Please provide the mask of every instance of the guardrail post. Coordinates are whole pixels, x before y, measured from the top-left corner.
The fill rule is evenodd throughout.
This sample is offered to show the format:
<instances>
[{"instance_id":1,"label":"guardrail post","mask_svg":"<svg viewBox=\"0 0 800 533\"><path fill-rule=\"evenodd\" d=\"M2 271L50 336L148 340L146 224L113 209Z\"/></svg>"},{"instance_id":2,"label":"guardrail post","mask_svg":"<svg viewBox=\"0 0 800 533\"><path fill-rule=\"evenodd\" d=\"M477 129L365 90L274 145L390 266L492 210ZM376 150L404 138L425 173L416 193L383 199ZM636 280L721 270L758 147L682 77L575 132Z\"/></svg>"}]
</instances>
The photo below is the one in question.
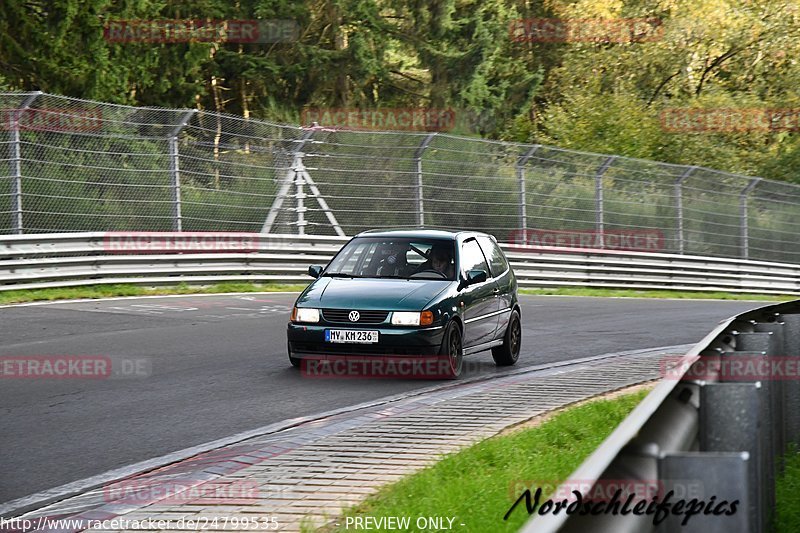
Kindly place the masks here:
<instances>
[{"instance_id":1,"label":"guardrail post","mask_svg":"<svg viewBox=\"0 0 800 533\"><path fill-rule=\"evenodd\" d=\"M19 108L13 110L10 127L11 131L10 158L11 172L10 170L11 183L10 198L11 204L10 208L12 220L11 222L13 234L20 234L24 233L22 203L22 179L21 156L21 143L19 131L19 120L22 113L27 110L42 93L40 90L35 93L28 95Z\"/></svg>"},{"instance_id":2,"label":"guardrail post","mask_svg":"<svg viewBox=\"0 0 800 533\"><path fill-rule=\"evenodd\" d=\"M595 223L597 235L596 243L597 241L602 249L605 247L604 238L604 197L603 176L607 170L613 163L617 156L609 156L598 169L595 175Z\"/></svg>"},{"instance_id":3,"label":"guardrail post","mask_svg":"<svg viewBox=\"0 0 800 533\"><path fill-rule=\"evenodd\" d=\"M764 422L764 434L768 440L764 452L764 459L767 476L767 501L768 509L774 508L775 502L775 482L777 474L777 459L782 456L785 450L780 446L778 424L782 421L778 419L777 403L781 401L777 394L776 381L768 377L762 383L766 391L766 408L763 412ZM776 354L776 336L770 332L754 332L750 333L735 333L736 352L724 352L723 355L729 357L745 356L747 360L753 361L753 357L764 357L768 363Z\"/></svg>"},{"instance_id":4,"label":"guardrail post","mask_svg":"<svg viewBox=\"0 0 800 533\"><path fill-rule=\"evenodd\" d=\"M522 235L522 244L527 245L527 224L526 201L526 192L525 165L538 149L541 146L537 144L528 149L523 155L518 158L516 165L516 171L519 189L519 229L517 233Z\"/></svg>"},{"instance_id":5,"label":"guardrail post","mask_svg":"<svg viewBox=\"0 0 800 533\"><path fill-rule=\"evenodd\" d=\"M800 444L800 376L789 376L784 384L784 409L786 425L786 443ZM784 314L778 319L784 323L784 342L783 355L797 361L800 357L800 314Z\"/></svg>"},{"instance_id":6,"label":"guardrail post","mask_svg":"<svg viewBox=\"0 0 800 533\"><path fill-rule=\"evenodd\" d=\"M753 178L744 189L740 192L740 219L741 241L741 257L745 259L749 259L749 238L748 203L749 194L758 184L761 180L761 178Z\"/></svg>"},{"instance_id":7,"label":"guardrail post","mask_svg":"<svg viewBox=\"0 0 800 533\"><path fill-rule=\"evenodd\" d=\"M742 509L741 513L748 512L751 531L764 531L767 525L768 508L765 488L766 478L765 465L763 461L764 435L763 424L767 421L762 417L766 406L765 390L760 383L713 383L703 382L700 389L699 447L702 452L747 452L753 460L750 461L749 492L749 510Z\"/></svg>"},{"instance_id":8,"label":"guardrail post","mask_svg":"<svg viewBox=\"0 0 800 533\"><path fill-rule=\"evenodd\" d=\"M170 133L168 141L169 145L170 168L173 207L172 211L172 227L173 231L182 231L181 189L180 180L178 141L178 136L197 110L190 110L184 114L180 122Z\"/></svg>"},{"instance_id":9,"label":"guardrail post","mask_svg":"<svg viewBox=\"0 0 800 533\"><path fill-rule=\"evenodd\" d=\"M774 413L773 417L776 423L774 429L776 441L779 457L782 457L786 449L786 422L784 401L785 395L784 391L785 387L785 383L783 378L774 373L770 367L770 375L771 385L774 390L773 405ZM785 361L784 342L784 324L781 322L770 322L764 323L760 322L755 325L755 332L766 333L771 333L773 337L772 340L771 352L768 352L768 358L772 360L778 359L776 369L785 368L783 361Z\"/></svg>"},{"instance_id":10,"label":"guardrail post","mask_svg":"<svg viewBox=\"0 0 800 533\"><path fill-rule=\"evenodd\" d=\"M663 482L665 491L676 490L672 501L683 499L688 502L693 497L709 502L711 496L717 496L712 509L725 501L729 502L728 511L732 502L738 500L737 513L730 515L716 515L712 513L701 513L693 515L686 525L681 525L685 515L668 513L664 521L660 525L660 531L679 531L689 533L750 533L754 531L749 525L747 520L741 520L741 513L750 508L749 495L751 491L749 484L750 468L749 463L752 459L747 452L684 452L663 454L658 462L659 480ZM681 497L678 492L687 481L698 480L698 475L702 472L703 495Z\"/></svg>"},{"instance_id":11,"label":"guardrail post","mask_svg":"<svg viewBox=\"0 0 800 533\"><path fill-rule=\"evenodd\" d=\"M436 132L428 134L423 140L415 152L414 156L415 160L417 208L417 225L420 227L424 227L425 223L424 214L424 203L423 180L422 157L424 152L437 134Z\"/></svg>"},{"instance_id":12,"label":"guardrail post","mask_svg":"<svg viewBox=\"0 0 800 533\"><path fill-rule=\"evenodd\" d=\"M676 209L677 228L678 252L683 255L685 251L684 217L683 210L683 183L697 167L695 166L691 166L684 171L682 175L676 178L674 186Z\"/></svg>"}]
</instances>

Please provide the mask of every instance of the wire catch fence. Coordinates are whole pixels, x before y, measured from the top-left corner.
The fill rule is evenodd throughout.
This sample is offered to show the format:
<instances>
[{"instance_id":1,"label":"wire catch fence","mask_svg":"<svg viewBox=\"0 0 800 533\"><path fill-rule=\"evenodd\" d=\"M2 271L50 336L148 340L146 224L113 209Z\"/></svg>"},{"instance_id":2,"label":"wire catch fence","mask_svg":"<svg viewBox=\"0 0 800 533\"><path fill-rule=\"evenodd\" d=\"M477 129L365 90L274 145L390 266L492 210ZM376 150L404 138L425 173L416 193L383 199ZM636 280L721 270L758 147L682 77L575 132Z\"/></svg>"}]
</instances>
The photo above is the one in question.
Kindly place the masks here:
<instances>
[{"instance_id":1,"label":"wire catch fence","mask_svg":"<svg viewBox=\"0 0 800 533\"><path fill-rule=\"evenodd\" d=\"M473 229L493 234L502 242L586 248L627 249L800 263L800 186L695 167L565 150L547 146L502 142L427 132L350 131L288 125L202 111L121 106L39 93L0 93L0 157L7 172L0 175L0 234L102 231L222 231L336 235L349 235L374 227L427 227Z\"/></svg>"}]
</instances>

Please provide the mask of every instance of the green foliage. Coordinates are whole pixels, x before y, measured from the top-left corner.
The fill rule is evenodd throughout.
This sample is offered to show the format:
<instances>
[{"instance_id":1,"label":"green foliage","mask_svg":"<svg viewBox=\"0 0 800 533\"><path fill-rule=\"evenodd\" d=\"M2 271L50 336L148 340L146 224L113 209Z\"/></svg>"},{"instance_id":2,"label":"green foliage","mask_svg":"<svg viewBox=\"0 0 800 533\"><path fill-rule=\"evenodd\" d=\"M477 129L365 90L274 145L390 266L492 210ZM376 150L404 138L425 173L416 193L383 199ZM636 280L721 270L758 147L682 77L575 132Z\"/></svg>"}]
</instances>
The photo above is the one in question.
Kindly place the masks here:
<instances>
[{"instance_id":1,"label":"green foliage","mask_svg":"<svg viewBox=\"0 0 800 533\"><path fill-rule=\"evenodd\" d=\"M774 518L774 530L778 533L788 533L800 530L800 453L796 444L792 444L784 457L785 462L783 472L776 481L776 505Z\"/></svg>"},{"instance_id":2,"label":"green foliage","mask_svg":"<svg viewBox=\"0 0 800 533\"><path fill-rule=\"evenodd\" d=\"M642 103L628 95L610 94L590 94L567 94L563 101L548 108L543 119L545 126L539 140L544 143L566 148L576 149L600 153L618 154L639 158L662 159L654 156L660 149L662 135L658 118L653 116Z\"/></svg>"},{"instance_id":3,"label":"green foliage","mask_svg":"<svg viewBox=\"0 0 800 533\"><path fill-rule=\"evenodd\" d=\"M561 18L659 18L662 23L657 38L640 42L605 43L577 42L565 45L561 63L550 70L536 110L535 130L522 139L520 125L515 123L507 130L508 136L520 140L554 143L572 148L702 166L744 174L798 182L800 163L797 148L797 111L800 101L797 85L800 47L800 4L795 0L769 0L761 3L744 0L660 0L652 2L605 0L586 0L575 2L553 1L553 9ZM661 122L666 110L679 109L795 109L794 131L761 130L743 131L671 131Z\"/></svg>"}]
</instances>

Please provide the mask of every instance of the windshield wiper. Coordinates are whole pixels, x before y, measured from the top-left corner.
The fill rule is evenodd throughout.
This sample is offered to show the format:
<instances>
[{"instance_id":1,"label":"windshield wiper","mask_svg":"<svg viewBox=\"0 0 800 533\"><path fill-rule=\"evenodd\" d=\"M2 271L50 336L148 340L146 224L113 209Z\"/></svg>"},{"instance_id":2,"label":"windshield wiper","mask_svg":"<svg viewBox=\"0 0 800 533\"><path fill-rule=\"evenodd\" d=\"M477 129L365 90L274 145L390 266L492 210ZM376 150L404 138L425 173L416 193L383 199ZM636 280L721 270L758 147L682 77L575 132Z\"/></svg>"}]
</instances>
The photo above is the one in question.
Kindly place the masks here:
<instances>
[{"instance_id":1,"label":"windshield wiper","mask_svg":"<svg viewBox=\"0 0 800 533\"><path fill-rule=\"evenodd\" d=\"M362 276L351 274L340 272L327 272L322 276L325 277L331 277L352 278L358 278L362 277Z\"/></svg>"}]
</instances>

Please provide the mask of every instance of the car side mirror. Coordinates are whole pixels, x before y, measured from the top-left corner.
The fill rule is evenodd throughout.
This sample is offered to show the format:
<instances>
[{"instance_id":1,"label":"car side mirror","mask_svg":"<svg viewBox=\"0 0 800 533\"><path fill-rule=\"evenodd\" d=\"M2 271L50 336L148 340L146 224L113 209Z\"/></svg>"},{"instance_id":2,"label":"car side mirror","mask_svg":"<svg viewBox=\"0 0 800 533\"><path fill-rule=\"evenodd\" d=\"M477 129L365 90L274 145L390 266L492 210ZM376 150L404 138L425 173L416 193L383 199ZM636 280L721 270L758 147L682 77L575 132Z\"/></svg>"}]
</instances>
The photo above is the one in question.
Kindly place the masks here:
<instances>
[{"instance_id":1,"label":"car side mirror","mask_svg":"<svg viewBox=\"0 0 800 533\"><path fill-rule=\"evenodd\" d=\"M474 269L467 272L466 284L469 285L485 282L487 279L487 272L481 269Z\"/></svg>"},{"instance_id":2,"label":"car side mirror","mask_svg":"<svg viewBox=\"0 0 800 533\"><path fill-rule=\"evenodd\" d=\"M323 268L322 266L318 265L313 265L308 267L308 275L314 278L319 278L322 272Z\"/></svg>"}]
</instances>

